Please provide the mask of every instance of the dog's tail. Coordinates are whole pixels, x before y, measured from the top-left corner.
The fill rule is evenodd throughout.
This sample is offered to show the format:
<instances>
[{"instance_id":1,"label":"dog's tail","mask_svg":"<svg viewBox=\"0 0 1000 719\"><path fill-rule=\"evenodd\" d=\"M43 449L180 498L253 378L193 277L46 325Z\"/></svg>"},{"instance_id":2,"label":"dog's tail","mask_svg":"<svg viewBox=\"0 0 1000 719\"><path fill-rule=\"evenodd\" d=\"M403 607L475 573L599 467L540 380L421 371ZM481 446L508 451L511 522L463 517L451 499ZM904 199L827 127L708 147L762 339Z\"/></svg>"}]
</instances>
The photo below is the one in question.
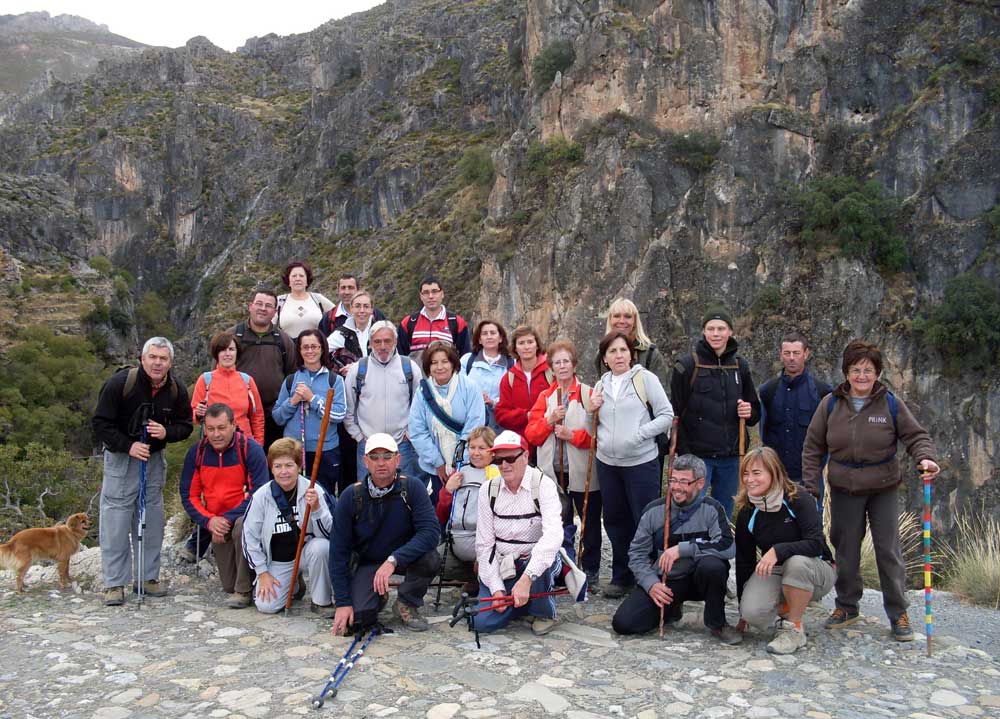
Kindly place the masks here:
<instances>
[{"instance_id":1,"label":"dog's tail","mask_svg":"<svg viewBox=\"0 0 1000 719\"><path fill-rule=\"evenodd\" d=\"M19 568L15 558L12 545L9 541L8 543L0 544L0 569L15 571Z\"/></svg>"}]
</instances>

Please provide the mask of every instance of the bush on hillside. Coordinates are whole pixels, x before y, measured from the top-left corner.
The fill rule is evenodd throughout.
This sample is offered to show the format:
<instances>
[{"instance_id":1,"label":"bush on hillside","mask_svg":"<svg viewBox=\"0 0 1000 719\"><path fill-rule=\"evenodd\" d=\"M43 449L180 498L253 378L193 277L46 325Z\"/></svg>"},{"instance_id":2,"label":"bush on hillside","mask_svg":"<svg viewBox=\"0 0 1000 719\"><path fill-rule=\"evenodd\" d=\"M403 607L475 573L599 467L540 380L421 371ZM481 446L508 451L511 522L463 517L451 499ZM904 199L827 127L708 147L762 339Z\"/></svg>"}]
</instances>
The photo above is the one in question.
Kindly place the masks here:
<instances>
[{"instance_id":1,"label":"bush on hillside","mask_svg":"<svg viewBox=\"0 0 1000 719\"><path fill-rule=\"evenodd\" d=\"M552 83L557 73L564 72L575 62L575 52L570 42L566 40L558 40L548 45L539 52L535 57L532 64L533 82L536 90L543 93Z\"/></svg>"},{"instance_id":2,"label":"bush on hillside","mask_svg":"<svg viewBox=\"0 0 1000 719\"><path fill-rule=\"evenodd\" d=\"M809 180L805 189L794 193L794 203L799 210L802 227L802 236L805 241L816 246L836 245L849 256L872 261L884 272L897 272L905 266L907 258L905 241L897 230L898 202L887 194L881 184L874 180L862 183L854 177L826 176Z\"/></svg>"},{"instance_id":3,"label":"bush on hillside","mask_svg":"<svg viewBox=\"0 0 1000 719\"><path fill-rule=\"evenodd\" d=\"M564 137L557 137L546 143L534 141L529 145L526 155L528 171L537 178L546 178L557 169L563 169L569 166L579 164L584 156L583 148L579 144L568 142Z\"/></svg>"},{"instance_id":4,"label":"bush on hillside","mask_svg":"<svg viewBox=\"0 0 1000 719\"><path fill-rule=\"evenodd\" d=\"M460 183L464 186L473 185L488 187L493 183L494 169L492 158L488 149L482 146L475 146L466 149L458 164L458 174Z\"/></svg>"},{"instance_id":5,"label":"bush on hillside","mask_svg":"<svg viewBox=\"0 0 1000 719\"><path fill-rule=\"evenodd\" d=\"M956 523L956 531L951 541L944 545L942 556L946 559L945 582L946 588L974 603L1000 610L1000 520L982 515L976 516L963 515Z\"/></svg>"},{"instance_id":6,"label":"bush on hillside","mask_svg":"<svg viewBox=\"0 0 1000 719\"><path fill-rule=\"evenodd\" d=\"M103 363L97 359L93 346L84 337L56 334L46 326L32 326L22 330L16 342L8 349L6 360L0 368L0 441L25 446L30 442L40 442L52 449L73 448L82 453L89 453L91 445L90 418L103 373Z\"/></svg>"},{"instance_id":7,"label":"bush on hillside","mask_svg":"<svg viewBox=\"0 0 1000 719\"><path fill-rule=\"evenodd\" d=\"M986 369L994 366L1000 355L1000 326L996 323L1000 313L1000 293L995 284L980 275L970 272L956 276L949 281L945 289L943 301L928 313L914 321L913 329L923 341L936 349L943 357L952 370L974 369Z\"/></svg>"},{"instance_id":8,"label":"bush on hillside","mask_svg":"<svg viewBox=\"0 0 1000 719\"><path fill-rule=\"evenodd\" d=\"M97 540L97 498L101 483L101 463L98 458L76 459L67 451L32 441L23 446L12 444L0 444L0 536L8 536L22 529L34 526L47 526L66 519L71 513L88 511L93 522L90 538Z\"/></svg>"}]
</instances>

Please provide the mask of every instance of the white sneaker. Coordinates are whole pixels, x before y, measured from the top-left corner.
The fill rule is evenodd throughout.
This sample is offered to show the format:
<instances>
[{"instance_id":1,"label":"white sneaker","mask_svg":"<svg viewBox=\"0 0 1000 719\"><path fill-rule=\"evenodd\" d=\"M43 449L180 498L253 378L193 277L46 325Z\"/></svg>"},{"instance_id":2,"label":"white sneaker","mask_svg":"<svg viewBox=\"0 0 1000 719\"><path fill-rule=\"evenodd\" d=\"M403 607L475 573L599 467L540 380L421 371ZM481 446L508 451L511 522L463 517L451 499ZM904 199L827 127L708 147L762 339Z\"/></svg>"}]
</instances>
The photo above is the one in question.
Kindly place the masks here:
<instances>
[{"instance_id":1,"label":"white sneaker","mask_svg":"<svg viewBox=\"0 0 1000 719\"><path fill-rule=\"evenodd\" d=\"M792 654L798 649L806 645L807 641L806 635L803 629L796 628L792 622L782 619L776 625L777 631L777 635L766 647L767 651L774 654Z\"/></svg>"}]
</instances>

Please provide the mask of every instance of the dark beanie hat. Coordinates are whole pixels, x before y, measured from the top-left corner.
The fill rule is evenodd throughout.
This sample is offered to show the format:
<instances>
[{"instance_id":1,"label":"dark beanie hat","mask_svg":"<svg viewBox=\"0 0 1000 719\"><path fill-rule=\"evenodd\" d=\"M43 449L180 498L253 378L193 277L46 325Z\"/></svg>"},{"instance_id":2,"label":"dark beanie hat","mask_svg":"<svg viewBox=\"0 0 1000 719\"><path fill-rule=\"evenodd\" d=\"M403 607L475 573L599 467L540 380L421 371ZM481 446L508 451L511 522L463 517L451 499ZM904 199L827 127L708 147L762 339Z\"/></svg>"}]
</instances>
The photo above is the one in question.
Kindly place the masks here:
<instances>
[{"instance_id":1,"label":"dark beanie hat","mask_svg":"<svg viewBox=\"0 0 1000 719\"><path fill-rule=\"evenodd\" d=\"M724 306L718 305L709 308L703 316L702 321L703 328L709 321L716 320L720 320L725 322L731 330L734 329L732 315Z\"/></svg>"}]
</instances>

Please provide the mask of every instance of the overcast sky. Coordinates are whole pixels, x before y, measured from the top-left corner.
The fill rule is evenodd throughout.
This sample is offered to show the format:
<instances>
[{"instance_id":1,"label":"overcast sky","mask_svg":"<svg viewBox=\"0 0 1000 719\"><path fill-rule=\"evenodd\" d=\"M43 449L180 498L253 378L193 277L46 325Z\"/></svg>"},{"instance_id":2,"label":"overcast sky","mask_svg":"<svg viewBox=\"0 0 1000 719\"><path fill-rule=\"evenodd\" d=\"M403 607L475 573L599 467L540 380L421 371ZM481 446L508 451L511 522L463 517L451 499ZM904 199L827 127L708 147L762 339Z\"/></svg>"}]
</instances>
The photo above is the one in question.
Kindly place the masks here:
<instances>
[{"instance_id":1,"label":"overcast sky","mask_svg":"<svg viewBox=\"0 0 1000 719\"><path fill-rule=\"evenodd\" d=\"M200 35L208 37L215 45L233 51L251 37L274 33L281 35L307 32L330 20L368 9L383 2L383 0L340 0L303 2L299 0L244 0L240 2L223 2L216 0L173 0L169 2L147 2L142 0L0 0L0 14L18 14L30 11L47 11L54 16L61 14L77 15L108 27L112 32L145 44L173 47L181 46L192 37Z\"/></svg>"}]
</instances>

